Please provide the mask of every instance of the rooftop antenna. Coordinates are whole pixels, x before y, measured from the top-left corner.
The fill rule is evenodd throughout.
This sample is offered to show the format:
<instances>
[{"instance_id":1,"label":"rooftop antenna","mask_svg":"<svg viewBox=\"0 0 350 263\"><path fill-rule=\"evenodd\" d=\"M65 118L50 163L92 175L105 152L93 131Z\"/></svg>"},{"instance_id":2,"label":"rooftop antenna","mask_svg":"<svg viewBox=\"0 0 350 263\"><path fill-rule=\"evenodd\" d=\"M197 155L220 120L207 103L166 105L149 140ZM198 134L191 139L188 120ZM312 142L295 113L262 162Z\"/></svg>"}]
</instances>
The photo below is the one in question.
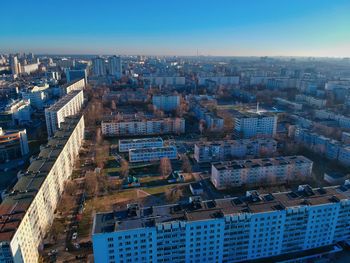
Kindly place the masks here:
<instances>
[{"instance_id":1,"label":"rooftop antenna","mask_svg":"<svg viewBox=\"0 0 350 263\"><path fill-rule=\"evenodd\" d=\"M256 109L256 113L259 114L259 102L257 102Z\"/></svg>"}]
</instances>

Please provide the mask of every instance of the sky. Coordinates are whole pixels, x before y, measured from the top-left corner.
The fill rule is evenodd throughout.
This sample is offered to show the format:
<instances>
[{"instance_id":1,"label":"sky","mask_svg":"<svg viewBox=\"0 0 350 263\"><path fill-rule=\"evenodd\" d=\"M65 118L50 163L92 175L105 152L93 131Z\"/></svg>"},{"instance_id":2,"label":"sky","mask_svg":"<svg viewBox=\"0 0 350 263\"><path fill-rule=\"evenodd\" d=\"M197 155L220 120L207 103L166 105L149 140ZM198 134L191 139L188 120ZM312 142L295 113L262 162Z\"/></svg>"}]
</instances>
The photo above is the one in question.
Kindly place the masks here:
<instances>
[{"instance_id":1,"label":"sky","mask_svg":"<svg viewBox=\"0 0 350 263\"><path fill-rule=\"evenodd\" d=\"M107 0L23 0L9 1L3 0L0 5L0 53L23 52L32 52L42 54L86 54L198 55L225 56L309 56L332 57L350 57L350 0Z\"/></svg>"}]
</instances>

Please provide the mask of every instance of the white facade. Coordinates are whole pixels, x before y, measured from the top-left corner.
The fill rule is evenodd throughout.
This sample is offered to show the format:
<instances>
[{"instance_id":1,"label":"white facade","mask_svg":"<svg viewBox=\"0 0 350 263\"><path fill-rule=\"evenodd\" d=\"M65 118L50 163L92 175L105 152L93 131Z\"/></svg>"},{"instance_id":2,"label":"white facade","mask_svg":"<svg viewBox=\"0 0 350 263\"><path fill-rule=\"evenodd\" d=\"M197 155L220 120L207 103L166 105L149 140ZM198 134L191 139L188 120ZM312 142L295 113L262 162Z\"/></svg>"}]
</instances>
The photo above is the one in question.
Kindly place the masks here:
<instances>
[{"instance_id":1,"label":"white facade","mask_svg":"<svg viewBox=\"0 0 350 263\"><path fill-rule=\"evenodd\" d=\"M180 96L178 95L153 95L152 100L153 105L158 109L166 111L171 111L175 110L179 107L180 103Z\"/></svg>"},{"instance_id":2,"label":"white facade","mask_svg":"<svg viewBox=\"0 0 350 263\"><path fill-rule=\"evenodd\" d=\"M108 58L108 68L109 74L114 76L118 78L121 78L122 74L122 62L121 57L117 56L112 56Z\"/></svg>"},{"instance_id":3,"label":"white facade","mask_svg":"<svg viewBox=\"0 0 350 263\"><path fill-rule=\"evenodd\" d=\"M158 138L149 138L131 139L119 140L119 152L129 152L130 149L137 149L148 148L159 147L163 147L163 141L161 137L156 137Z\"/></svg>"},{"instance_id":4,"label":"white facade","mask_svg":"<svg viewBox=\"0 0 350 263\"><path fill-rule=\"evenodd\" d=\"M22 92L22 98L26 100L30 100L31 104L34 108L41 109L45 108L44 107L45 102L49 99L48 90L49 86L48 84L44 84L41 86L36 86L29 88L25 91Z\"/></svg>"},{"instance_id":5,"label":"white facade","mask_svg":"<svg viewBox=\"0 0 350 263\"><path fill-rule=\"evenodd\" d=\"M110 121L102 121L101 125L102 129L102 134L108 136L125 136L146 135L169 134L174 133L179 134L185 132L185 120L182 118L164 118L162 119L148 119L132 120Z\"/></svg>"},{"instance_id":6,"label":"white facade","mask_svg":"<svg viewBox=\"0 0 350 263\"><path fill-rule=\"evenodd\" d=\"M84 77L80 79L76 80L72 82L66 83L68 84L63 85L62 90L63 88L63 93L66 94L71 93L69 92L77 90L81 90L85 89L86 82Z\"/></svg>"},{"instance_id":7,"label":"white facade","mask_svg":"<svg viewBox=\"0 0 350 263\"><path fill-rule=\"evenodd\" d=\"M105 76L106 74L106 64L104 59L100 57L96 57L98 58L93 59L92 63L92 67L93 75L96 76Z\"/></svg>"},{"instance_id":8,"label":"white facade","mask_svg":"<svg viewBox=\"0 0 350 263\"><path fill-rule=\"evenodd\" d=\"M152 76L148 77L144 77L143 79L151 85L157 85L155 86L163 85L167 86L168 85L175 85L173 86L180 85L185 85L185 77L176 77L158 76Z\"/></svg>"},{"instance_id":9,"label":"white facade","mask_svg":"<svg viewBox=\"0 0 350 263\"><path fill-rule=\"evenodd\" d=\"M220 263L243 262L297 252L301 252L349 240L350 236L350 229L347 222L350 218L350 206L349 193L340 191L335 188L312 189L308 186L300 186L298 191L260 195L256 192L247 192L247 196L206 201L193 201L186 204L178 204L140 208L135 206L109 213L100 213L95 216L93 230L93 242L94 258L96 263L147 262L171 262L178 263L215 262Z\"/></svg>"},{"instance_id":10,"label":"white facade","mask_svg":"<svg viewBox=\"0 0 350 263\"><path fill-rule=\"evenodd\" d=\"M78 114L83 106L84 99L83 90L76 90L71 92L63 97L49 108L45 109L45 116L48 135L50 137L61 127L61 123L64 122L66 117Z\"/></svg>"},{"instance_id":11,"label":"white facade","mask_svg":"<svg viewBox=\"0 0 350 263\"><path fill-rule=\"evenodd\" d=\"M21 124L27 122L29 122L31 119L31 112L30 101L28 100L17 100L15 101L6 107L5 111L6 113L11 115L13 124Z\"/></svg>"},{"instance_id":12,"label":"white facade","mask_svg":"<svg viewBox=\"0 0 350 263\"><path fill-rule=\"evenodd\" d=\"M313 162L303 156L286 156L284 157L258 159L238 160L234 161L217 163L212 164L211 176L211 180L214 186L218 189L223 189L232 187L236 187L244 185L261 184L267 185L280 184L289 181L305 179L311 176L312 170Z\"/></svg>"},{"instance_id":13,"label":"white facade","mask_svg":"<svg viewBox=\"0 0 350 263\"><path fill-rule=\"evenodd\" d=\"M177 150L175 146L164 146L162 147L145 148L137 149L130 149L129 152L129 161L132 162L142 162L157 161L162 159L163 158L176 159L177 157Z\"/></svg>"},{"instance_id":14,"label":"white facade","mask_svg":"<svg viewBox=\"0 0 350 263\"><path fill-rule=\"evenodd\" d=\"M305 103L311 106L313 106L319 108L325 107L327 102L325 99L321 99L310 96L308 96L303 94L299 94L297 95L296 96L296 101L300 101Z\"/></svg>"},{"instance_id":15,"label":"white facade","mask_svg":"<svg viewBox=\"0 0 350 263\"><path fill-rule=\"evenodd\" d=\"M238 85L240 80L239 76L215 76L211 77L199 77L198 80L198 84L201 85L205 85L208 80L214 82L216 82L217 85L230 85L228 84L234 85Z\"/></svg>"},{"instance_id":16,"label":"white facade","mask_svg":"<svg viewBox=\"0 0 350 263\"><path fill-rule=\"evenodd\" d=\"M222 141L206 142L196 143L194 146L194 157L198 163L205 162L224 161L233 158L240 158L244 157L248 155L257 156L266 155L270 155L276 152L277 148L277 142L272 139L243 139L241 140L234 140Z\"/></svg>"},{"instance_id":17,"label":"white facade","mask_svg":"<svg viewBox=\"0 0 350 263\"><path fill-rule=\"evenodd\" d=\"M267 137L271 137L275 136L277 127L277 116L262 115L255 114L251 116L247 115L238 116L234 118L235 123L234 127L234 131L237 137L244 138Z\"/></svg>"},{"instance_id":18,"label":"white facade","mask_svg":"<svg viewBox=\"0 0 350 263\"><path fill-rule=\"evenodd\" d=\"M64 183L70 176L81 145L84 137L84 118L81 116L66 121L62 128L62 132L56 134L40 152L39 157L32 162L28 168L26 173L22 176L14 187L12 192L5 198L0 206L1 215L0 230L0 262L29 263L37 263L39 258L38 248L42 245L42 241L46 233L54 218L54 213L64 188Z\"/></svg>"}]
</instances>

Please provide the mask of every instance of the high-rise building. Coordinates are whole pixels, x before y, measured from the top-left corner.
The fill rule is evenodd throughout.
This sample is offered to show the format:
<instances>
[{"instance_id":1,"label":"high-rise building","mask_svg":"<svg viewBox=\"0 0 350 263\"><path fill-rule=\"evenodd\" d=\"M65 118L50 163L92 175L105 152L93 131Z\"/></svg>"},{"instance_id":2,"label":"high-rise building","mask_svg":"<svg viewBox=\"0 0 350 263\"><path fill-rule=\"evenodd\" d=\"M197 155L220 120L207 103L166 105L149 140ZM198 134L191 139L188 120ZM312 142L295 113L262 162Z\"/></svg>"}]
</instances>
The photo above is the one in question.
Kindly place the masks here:
<instances>
[{"instance_id":1,"label":"high-rise building","mask_svg":"<svg viewBox=\"0 0 350 263\"><path fill-rule=\"evenodd\" d=\"M106 69L105 60L101 57L97 57L93 59L93 75L96 76L105 76L106 74Z\"/></svg>"},{"instance_id":2,"label":"high-rise building","mask_svg":"<svg viewBox=\"0 0 350 263\"><path fill-rule=\"evenodd\" d=\"M285 256L294 253L292 259L327 251L327 247L333 248L339 241L349 241L350 231L348 224L350 217L350 193L349 186L320 188L314 189L307 185L300 185L297 191L261 194L256 191L247 191L245 196L221 199L202 201L196 198L190 198L189 202L162 206L141 207L136 204L131 204L111 212L95 214L93 228L93 250L96 263L109 262L119 263L124 262L187 262L191 263L200 262L216 262L221 263L244 262L278 256L277 262L289 262ZM315 251L316 247L324 250Z\"/></svg>"},{"instance_id":3,"label":"high-rise building","mask_svg":"<svg viewBox=\"0 0 350 263\"><path fill-rule=\"evenodd\" d=\"M165 111L171 111L175 110L179 107L180 103L180 96L178 95L153 95L152 100L152 102L155 108L158 109Z\"/></svg>"},{"instance_id":4,"label":"high-rise building","mask_svg":"<svg viewBox=\"0 0 350 263\"><path fill-rule=\"evenodd\" d=\"M120 56L112 56L108 58L108 70L109 74L114 76L118 78L120 78L122 75L122 60Z\"/></svg>"},{"instance_id":5,"label":"high-rise building","mask_svg":"<svg viewBox=\"0 0 350 263\"><path fill-rule=\"evenodd\" d=\"M19 75L21 72L21 66L16 55L12 55L14 56L10 56L10 62L11 70L13 75Z\"/></svg>"},{"instance_id":6,"label":"high-rise building","mask_svg":"<svg viewBox=\"0 0 350 263\"><path fill-rule=\"evenodd\" d=\"M81 78L85 79L86 84L87 82L87 70L85 69L66 69L65 71L67 82L68 83L78 80L83 79Z\"/></svg>"},{"instance_id":7,"label":"high-rise building","mask_svg":"<svg viewBox=\"0 0 350 263\"><path fill-rule=\"evenodd\" d=\"M234 132L236 137L243 138L267 137L271 137L275 136L277 128L277 116L273 115L259 114L251 113L253 114L239 114L240 115L234 117Z\"/></svg>"},{"instance_id":8,"label":"high-rise building","mask_svg":"<svg viewBox=\"0 0 350 263\"><path fill-rule=\"evenodd\" d=\"M63 97L49 108L45 109L45 116L48 135L49 137L53 136L56 131L61 127L61 123L65 122L65 118L71 116L75 115L79 113L82 107L84 100L83 90L74 90Z\"/></svg>"},{"instance_id":9,"label":"high-rise building","mask_svg":"<svg viewBox=\"0 0 350 263\"><path fill-rule=\"evenodd\" d=\"M32 161L27 170L19 180L12 190L3 200L0 206L0 262L7 262L20 263L18 262L33 263L38 262L39 258L38 248L43 246L43 239L54 219L54 214L64 188L65 182L71 176L74 164L77 158L84 136L84 119L82 115L78 117L69 117L61 127L61 131L56 133L54 137L48 141L47 145L41 149L38 157Z\"/></svg>"}]
</instances>

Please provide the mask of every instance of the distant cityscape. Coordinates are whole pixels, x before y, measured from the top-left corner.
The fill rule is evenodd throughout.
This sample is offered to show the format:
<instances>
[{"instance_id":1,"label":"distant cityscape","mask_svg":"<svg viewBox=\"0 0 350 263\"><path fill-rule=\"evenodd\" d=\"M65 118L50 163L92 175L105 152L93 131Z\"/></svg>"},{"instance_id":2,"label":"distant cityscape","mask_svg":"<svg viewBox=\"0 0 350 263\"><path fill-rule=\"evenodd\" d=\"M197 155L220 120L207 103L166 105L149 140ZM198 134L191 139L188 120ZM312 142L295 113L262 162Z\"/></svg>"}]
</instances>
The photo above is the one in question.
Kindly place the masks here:
<instances>
[{"instance_id":1,"label":"distant cityscape","mask_svg":"<svg viewBox=\"0 0 350 263\"><path fill-rule=\"evenodd\" d=\"M348 254L350 234L350 59L271 57L218 57L196 56L191 57L47 55L17 53L0 55L0 182L1 194L0 215L0 262L225 262L336 262Z\"/></svg>"}]
</instances>

